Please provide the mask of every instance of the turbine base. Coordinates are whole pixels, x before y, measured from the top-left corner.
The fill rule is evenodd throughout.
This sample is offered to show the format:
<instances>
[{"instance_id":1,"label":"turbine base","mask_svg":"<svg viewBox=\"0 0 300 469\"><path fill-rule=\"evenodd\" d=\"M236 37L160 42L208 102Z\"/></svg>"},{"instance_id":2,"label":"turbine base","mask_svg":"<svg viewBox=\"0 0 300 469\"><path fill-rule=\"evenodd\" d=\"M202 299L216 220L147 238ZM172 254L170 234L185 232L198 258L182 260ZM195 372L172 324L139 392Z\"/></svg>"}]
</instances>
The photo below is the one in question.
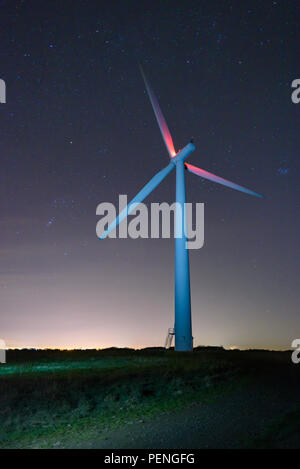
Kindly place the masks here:
<instances>
[{"instance_id":1,"label":"turbine base","mask_svg":"<svg viewBox=\"0 0 300 469\"><path fill-rule=\"evenodd\" d=\"M175 351L192 351L193 349L193 337L180 336L176 336L175 334Z\"/></svg>"}]
</instances>

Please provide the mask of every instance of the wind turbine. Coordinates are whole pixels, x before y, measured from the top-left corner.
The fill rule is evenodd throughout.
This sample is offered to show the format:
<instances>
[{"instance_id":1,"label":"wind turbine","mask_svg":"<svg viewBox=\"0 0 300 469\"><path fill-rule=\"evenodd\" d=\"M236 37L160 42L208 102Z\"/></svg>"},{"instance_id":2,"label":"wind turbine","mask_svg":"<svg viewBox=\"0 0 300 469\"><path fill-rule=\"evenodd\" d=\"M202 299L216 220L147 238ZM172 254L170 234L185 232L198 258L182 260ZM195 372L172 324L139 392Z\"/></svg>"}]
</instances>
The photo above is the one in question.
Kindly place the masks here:
<instances>
[{"instance_id":1,"label":"wind turbine","mask_svg":"<svg viewBox=\"0 0 300 469\"><path fill-rule=\"evenodd\" d=\"M201 177L247 194L263 198L260 194L185 162L185 159L195 150L195 146L193 142L188 143L184 148L176 153L171 135L157 100L153 91L141 68L142 76L164 141L170 158L169 164L152 178L120 213L117 217L108 227L101 236L100 239L106 238L110 232L116 228L118 224L130 214L163 180L172 170L176 168L176 202L175 231L181 233L181 236L175 237L175 347L175 351L191 351L193 347L191 312L190 277L189 260L189 254L186 245L187 239L185 233L186 218L185 207L186 196L185 185L185 169L194 174ZM177 207L181 209L181 217L177 216Z\"/></svg>"}]
</instances>

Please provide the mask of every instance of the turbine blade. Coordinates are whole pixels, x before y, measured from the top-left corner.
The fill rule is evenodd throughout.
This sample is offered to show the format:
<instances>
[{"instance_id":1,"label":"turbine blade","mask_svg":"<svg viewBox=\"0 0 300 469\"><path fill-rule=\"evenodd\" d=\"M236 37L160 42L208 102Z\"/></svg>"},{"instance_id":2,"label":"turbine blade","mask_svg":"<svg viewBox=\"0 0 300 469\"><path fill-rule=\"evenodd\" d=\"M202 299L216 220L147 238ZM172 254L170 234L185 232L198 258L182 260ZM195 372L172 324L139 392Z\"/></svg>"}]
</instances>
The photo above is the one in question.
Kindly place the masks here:
<instances>
[{"instance_id":1,"label":"turbine blade","mask_svg":"<svg viewBox=\"0 0 300 469\"><path fill-rule=\"evenodd\" d=\"M251 190L220 177L204 170L192 165L185 163L185 165L189 171L196 175L201 177L228 187L257 197L263 198L263 196Z\"/></svg>"},{"instance_id":2,"label":"turbine blade","mask_svg":"<svg viewBox=\"0 0 300 469\"><path fill-rule=\"evenodd\" d=\"M100 239L105 239L111 231L117 227L136 207L137 206L132 204L138 204L142 202L163 180L175 167L174 163L170 162L169 165L162 170L153 177L141 190L131 201L120 213L117 217L108 227L100 237Z\"/></svg>"},{"instance_id":3,"label":"turbine blade","mask_svg":"<svg viewBox=\"0 0 300 469\"><path fill-rule=\"evenodd\" d=\"M164 117L160 108L159 104L155 95L149 83L148 82L141 66L140 67L141 73L152 105L159 127L166 146L169 154L172 159L176 154L176 153L171 135Z\"/></svg>"}]
</instances>

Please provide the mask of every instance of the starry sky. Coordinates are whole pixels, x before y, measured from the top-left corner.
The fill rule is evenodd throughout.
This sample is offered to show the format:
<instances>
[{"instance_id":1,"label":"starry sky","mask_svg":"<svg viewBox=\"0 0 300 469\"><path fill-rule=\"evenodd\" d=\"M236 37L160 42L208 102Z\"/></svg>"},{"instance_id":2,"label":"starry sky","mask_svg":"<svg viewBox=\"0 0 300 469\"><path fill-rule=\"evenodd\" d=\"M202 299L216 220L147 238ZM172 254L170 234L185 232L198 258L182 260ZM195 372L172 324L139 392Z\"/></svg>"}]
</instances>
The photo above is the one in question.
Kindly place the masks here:
<instances>
[{"instance_id":1,"label":"starry sky","mask_svg":"<svg viewBox=\"0 0 300 469\"><path fill-rule=\"evenodd\" d=\"M300 75L297 62L296 1L167 1L43 0L0 0L0 26L1 77L7 84L7 103L0 105L0 336L11 347L142 347L163 345L168 327L173 327L174 307L174 239L108 239L100 242L96 236L96 206L105 200L117 204L119 193L132 198L151 177L168 163L168 157L138 67L140 62L155 91L171 131L176 149L182 148L194 135L196 148L188 162L263 194L265 199L257 199L186 173L187 201L205 203L205 243L202 249L190 251L191 283L194 344L266 348L289 348L292 340L300 335L299 306L299 194L296 180L299 115L300 106L291 102L291 82ZM148 198L147 202L174 202L176 176L174 171Z\"/></svg>"}]
</instances>

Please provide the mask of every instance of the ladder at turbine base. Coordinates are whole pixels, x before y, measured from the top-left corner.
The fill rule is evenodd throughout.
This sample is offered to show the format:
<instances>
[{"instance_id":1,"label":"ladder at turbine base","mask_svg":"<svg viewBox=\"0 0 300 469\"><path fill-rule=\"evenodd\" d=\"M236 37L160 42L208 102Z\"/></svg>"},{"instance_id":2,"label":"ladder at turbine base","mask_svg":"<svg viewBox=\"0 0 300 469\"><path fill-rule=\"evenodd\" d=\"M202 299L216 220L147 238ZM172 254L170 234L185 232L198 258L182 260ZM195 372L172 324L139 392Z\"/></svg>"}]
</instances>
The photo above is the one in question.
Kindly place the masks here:
<instances>
[{"instance_id":1,"label":"ladder at turbine base","mask_svg":"<svg viewBox=\"0 0 300 469\"><path fill-rule=\"evenodd\" d=\"M173 337L175 336L175 329L173 328L169 328L168 331L168 333L166 337L165 344L165 348L168 349L172 346Z\"/></svg>"}]
</instances>

